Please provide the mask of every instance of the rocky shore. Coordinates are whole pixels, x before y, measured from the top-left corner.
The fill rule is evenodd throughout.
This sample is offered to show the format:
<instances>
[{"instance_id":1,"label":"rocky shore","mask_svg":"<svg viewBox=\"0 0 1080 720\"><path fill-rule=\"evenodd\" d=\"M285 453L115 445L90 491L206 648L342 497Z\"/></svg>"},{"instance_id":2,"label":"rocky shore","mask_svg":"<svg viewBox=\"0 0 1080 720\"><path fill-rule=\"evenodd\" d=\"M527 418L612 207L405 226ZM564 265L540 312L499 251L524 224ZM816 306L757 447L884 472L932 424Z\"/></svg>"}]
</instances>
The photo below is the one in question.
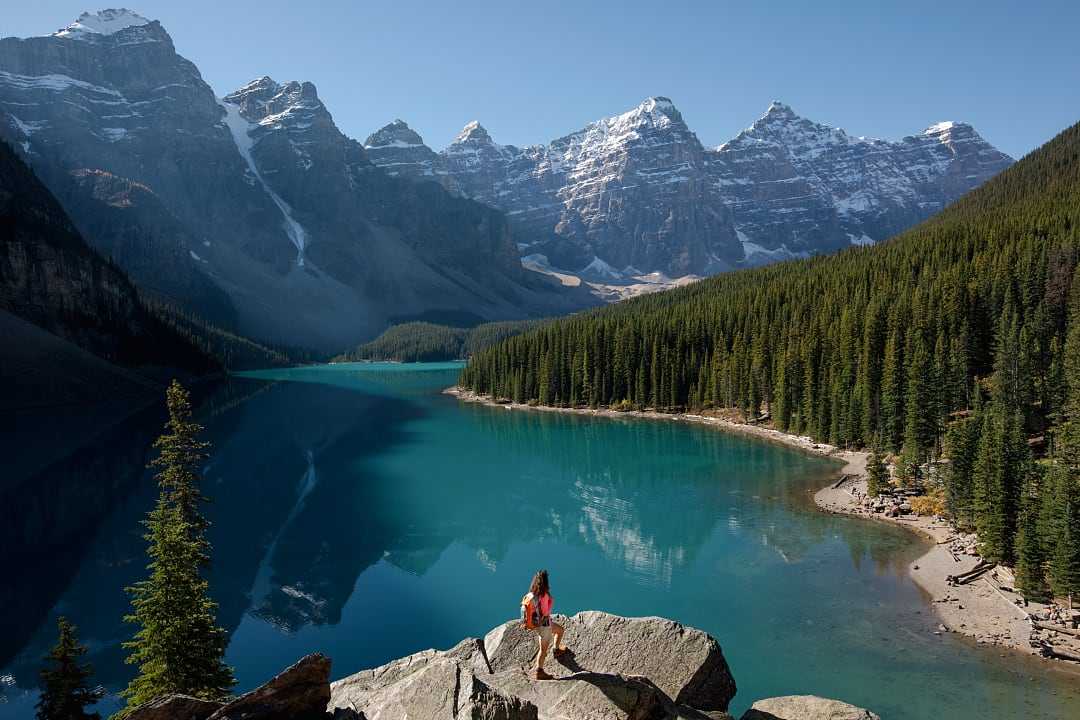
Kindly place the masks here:
<instances>
[{"instance_id":1,"label":"rocky shore","mask_svg":"<svg viewBox=\"0 0 1080 720\"><path fill-rule=\"evenodd\" d=\"M559 408L494 401L488 397L455 387L443 391L461 400L514 410L529 410L609 417L633 417L699 423L780 443L810 453L835 459L843 463L838 480L815 493L814 502L823 511L860 517L895 524L918 534L931 543L929 549L908 567L910 577L929 597L940 623L936 632L943 633L953 632L973 638L976 643L1005 647L1026 653L1047 657L1048 650L1080 657L1080 637L1040 627L1036 624L1050 620L1051 609L1035 602L1024 607L1022 598L1014 591L1012 573L1005 567L995 567L967 584L950 583L950 576L962 576L976 568L980 561L975 553L973 537L957 533L943 518L914 515L901 496L880 501L868 499L866 488L867 452L842 450L806 436L797 436L759 425L743 423L720 417L695 414L580 408ZM1077 664L1060 656L1054 659L1069 665Z\"/></svg>"},{"instance_id":2,"label":"rocky shore","mask_svg":"<svg viewBox=\"0 0 1080 720\"><path fill-rule=\"evenodd\" d=\"M726 709L737 688L719 644L708 633L661 618L628 618L588 610L571 617L560 616L572 651L546 664L553 680L535 681L529 674L537 645L535 637L514 620L494 628L482 638L468 638L446 651L427 650L330 683L330 660L322 655L309 655L262 686L228 702L214 702L178 695L167 696L134 709L128 720L506 720L733 720ZM841 702L812 696L790 696L757 701L741 720L880 720L876 714Z\"/></svg>"}]
</instances>

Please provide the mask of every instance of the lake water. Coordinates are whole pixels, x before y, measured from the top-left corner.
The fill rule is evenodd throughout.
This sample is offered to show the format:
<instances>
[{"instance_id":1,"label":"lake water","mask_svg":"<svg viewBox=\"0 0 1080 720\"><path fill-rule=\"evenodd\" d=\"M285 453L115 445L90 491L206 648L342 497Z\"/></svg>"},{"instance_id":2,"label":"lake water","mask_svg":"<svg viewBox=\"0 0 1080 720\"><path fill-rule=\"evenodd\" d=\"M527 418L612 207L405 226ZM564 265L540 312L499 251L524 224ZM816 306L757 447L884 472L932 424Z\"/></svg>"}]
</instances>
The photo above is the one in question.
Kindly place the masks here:
<instances>
[{"instance_id":1,"label":"lake water","mask_svg":"<svg viewBox=\"0 0 1080 720\"><path fill-rule=\"evenodd\" d=\"M886 718L1080 718L1080 678L1023 657L932 633L937 624L928 602L906 576L905 567L924 548L921 541L898 528L816 512L809 493L827 482L838 466L775 444L684 423L516 411L466 404L439 392L455 381L458 365L341 365L254 373L203 393L199 416L214 447L205 479L214 563L210 578L241 690L257 685L307 652L320 651L332 657L337 677L428 647L446 648L512 617L535 569L549 569L558 612L599 609L626 615L661 615L707 630L720 641L739 688L732 710L736 717L757 698L811 692L870 707ZM119 644L132 630L121 621L129 605L122 588L140 577L145 563L139 522L157 491L142 468L162 419L155 408L99 435L89 447L65 450L46 470L0 481L0 563L0 718L32 717L38 662L53 640L56 615L66 614L78 625L101 683L114 692L130 677ZM113 697L98 707L105 713L117 707Z\"/></svg>"}]
</instances>

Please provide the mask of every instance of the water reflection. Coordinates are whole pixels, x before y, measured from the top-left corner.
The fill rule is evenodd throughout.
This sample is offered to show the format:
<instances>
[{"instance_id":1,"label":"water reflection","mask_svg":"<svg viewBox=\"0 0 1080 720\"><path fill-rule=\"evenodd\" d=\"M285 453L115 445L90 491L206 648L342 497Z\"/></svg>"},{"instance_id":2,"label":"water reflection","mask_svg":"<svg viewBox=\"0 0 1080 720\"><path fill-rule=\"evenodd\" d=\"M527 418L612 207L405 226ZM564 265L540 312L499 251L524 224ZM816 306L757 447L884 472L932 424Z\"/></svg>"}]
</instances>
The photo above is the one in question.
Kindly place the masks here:
<instances>
[{"instance_id":1,"label":"water reflection","mask_svg":"<svg viewBox=\"0 0 1080 720\"><path fill-rule=\"evenodd\" d=\"M905 676L904 658L879 644L882 623L914 601L904 568L920 544L902 532L812 512L808 493L833 466L773 446L685 424L590 418L465 405L437 394L456 377L454 366L418 373L407 367L330 369L297 370L232 380L204 394L198 414L215 448L205 470L214 560L210 580L243 686L252 684L306 652L325 649L344 670L357 669L431 645L447 645L511 616L522 583L538 563L555 566L564 610L600 607L628 614L668 614L723 637L745 698L794 691L830 692L859 700L858 671ZM121 589L143 575L145 547L139 522L157 492L144 469L149 443L163 421L156 411L119 426L105 438L4 491L0 503L5 579L0 587L0 675L10 671L21 688L33 687L40 657L51 642L56 614L68 614L79 627L102 684L117 689L129 679L119 644L132 630L121 621L129 602ZM893 628L910 635L896 647L927 654L924 622L909 619ZM793 654L778 660L775 647ZM955 651L940 662L955 665Z\"/></svg>"},{"instance_id":2,"label":"water reflection","mask_svg":"<svg viewBox=\"0 0 1080 720\"><path fill-rule=\"evenodd\" d=\"M283 374L289 382L234 378L203 398L198 416L214 446L204 473L215 561L209 575L223 627L232 632L247 612L288 633L309 625L336 625L364 570L381 561L418 576L427 572L453 542L467 545L486 568L496 570L514 543L547 541L596 549L640 584L666 587L716 530L718 500L728 506L727 532L742 533L741 516L769 512L769 504L789 501L783 496L760 498L741 487L741 479L763 469L781 476L789 471L770 448L686 431L669 423L592 423L579 418L441 403L462 417L439 431L454 435L433 448L414 428L428 417L433 376L392 370L335 373L325 382L302 371ZM131 632L121 619L129 607L121 589L141 577L145 560L139 521L157 492L145 468L149 445L163 418L153 409L117 427L105 440L79 451L8 492L2 504L9 516L2 528L11 579L3 584L4 614L0 666L14 666L17 682L25 683L48 644L53 615L67 613L79 625L102 683L117 688L128 678L118 643ZM791 560L818 542L824 529L789 522L756 527L763 544ZM450 384L454 370L441 370L434 385ZM576 448L566 451L567 433L574 433ZM409 450L386 459L397 445ZM517 459L508 473L507 458Z\"/></svg>"}]
</instances>

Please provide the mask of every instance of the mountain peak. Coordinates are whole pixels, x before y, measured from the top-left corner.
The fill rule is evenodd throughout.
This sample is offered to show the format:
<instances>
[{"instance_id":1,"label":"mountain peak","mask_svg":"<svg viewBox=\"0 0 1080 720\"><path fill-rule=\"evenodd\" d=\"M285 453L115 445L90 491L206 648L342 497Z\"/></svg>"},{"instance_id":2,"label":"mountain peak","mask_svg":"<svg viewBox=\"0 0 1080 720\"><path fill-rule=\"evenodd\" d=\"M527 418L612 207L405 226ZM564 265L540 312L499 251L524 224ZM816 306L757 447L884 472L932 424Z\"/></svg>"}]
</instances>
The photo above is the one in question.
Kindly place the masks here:
<instances>
[{"instance_id":1,"label":"mountain peak","mask_svg":"<svg viewBox=\"0 0 1080 720\"><path fill-rule=\"evenodd\" d=\"M368 136L364 144L365 148L402 147L418 147L424 145L422 137L408 126L406 122L400 119L396 119Z\"/></svg>"},{"instance_id":2,"label":"mountain peak","mask_svg":"<svg viewBox=\"0 0 1080 720\"><path fill-rule=\"evenodd\" d=\"M280 84L269 76L262 76L246 84L223 98L226 102L237 104L249 98L253 98L265 103L277 99L287 99L292 102L303 102L313 104L321 104L318 97L317 89L313 83L306 81L288 81Z\"/></svg>"},{"instance_id":3,"label":"mountain peak","mask_svg":"<svg viewBox=\"0 0 1080 720\"><path fill-rule=\"evenodd\" d=\"M923 136L936 137L943 141L948 141L953 136L958 134L965 135L976 135L973 127L968 123L952 121L942 121L929 126L922 133Z\"/></svg>"},{"instance_id":4,"label":"mountain peak","mask_svg":"<svg viewBox=\"0 0 1080 720\"><path fill-rule=\"evenodd\" d=\"M78 19L64 28L54 33L53 36L71 39L94 39L101 37L109 36L129 28L149 25L152 21L130 10L123 8L117 9L107 9L95 12L83 12Z\"/></svg>"},{"instance_id":5,"label":"mountain peak","mask_svg":"<svg viewBox=\"0 0 1080 720\"><path fill-rule=\"evenodd\" d=\"M788 120L795 119L799 117L790 106L780 101L774 100L770 104L766 111L760 118L764 120Z\"/></svg>"},{"instance_id":6,"label":"mountain peak","mask_svg":"<svg viewBox=\"0 0 1080 720\"><path fill-rule=\"evenodd\" d=\"M255 92L263 92L269 90L276 92L280 89L280 85L269 76L264 75L249 82L236 90L227 97L235 96Z\"/></svg>"},{"instance_id":7,"label":"mountain peak","mask_svg":"<svg viewBox=\"0 0 1080 720\"><path fill-rule=\"evenodd\" d=\"M643 101L638 107L645 112L660 112L666 114L678 112L675 107L674 103L669 98L662 96L650 96Z\"/></svg>"},{"instance_id":8,"label":"mountain peak","mask_svg":"<svg viewBox=\"0 0 1080 720\"><path fill-rule=\"evenodd\" d=\"M633 108L619 115L612 116L598 121L593 125L613 129L627 129L648 126L659 128L671 128L680 126L682 122L682 116L670 99L663 96L650 96Z\"/></svg>"},{"instance_id":9,"label":"mountain peak","mask_svg":"<svg viewBox=\"0 0 1080 720\"><path fill-rule=\"evenodd\" d=\"M461 132L455 138L453 142L455 144L470 142L477 143L492 143L494 142L486 129L477 121L474 120L466 124Z\"/></svg>"}]
</instances>

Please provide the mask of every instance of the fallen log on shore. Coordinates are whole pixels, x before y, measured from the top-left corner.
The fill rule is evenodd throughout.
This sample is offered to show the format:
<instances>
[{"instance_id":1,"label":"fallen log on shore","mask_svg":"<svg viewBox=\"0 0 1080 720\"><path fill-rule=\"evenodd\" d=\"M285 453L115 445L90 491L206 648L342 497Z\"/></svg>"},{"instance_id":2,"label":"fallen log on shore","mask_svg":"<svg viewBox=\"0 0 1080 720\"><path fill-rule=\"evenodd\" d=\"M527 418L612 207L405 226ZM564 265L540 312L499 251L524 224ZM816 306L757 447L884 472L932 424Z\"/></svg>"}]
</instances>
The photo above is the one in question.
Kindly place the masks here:
<instances>
[{"instance_id":1,"label":"fallen log on shore","mask_svg":"<svg viewBox=\"0 0 1080 720\"><path fill-rule=\"evenodd\" d=\"M959 585L965 585L977 579L987 572L996 567L996 564L985 561L981 561L976 567L967 572L954 575L947 575L946 580L949 584Z\"/></svg>"},{"instance_id":2,"label":"fallen log on shore","mask_svg":"<svg viewBox=\"0 0 1080 720\"><path fill-rule=\"evenodd\" d=\"M839 480L833 485L831 489L839 489L842 485L857 476L851 475L846 474L841 476Z\"/></svg>"},{"instance_id":3,"label":"fallen log on shore","mask_svg":"<svg viewBox=\"0 0 1080 720\"><path fill-rule=\"evenodd\" d=\"M1080 662L1080 654L1058 649L1048 643L1042 643L1042 649L1043 653L1048 656L1054 658L1068 660L1076 662Z\"/></svg>"},{"instance_id":4,"label":"fallen log on shore","mask_svg":"<svg viewBox=\"0 0 1080 720\"><path fill-rule=\"evenodd\" d=\"M1042 621L1036 621L1033 621L1033 625L1038 628L1066 634L1080 638L1080 630L1070 628Z\"/></svg>"}]
</instances>

